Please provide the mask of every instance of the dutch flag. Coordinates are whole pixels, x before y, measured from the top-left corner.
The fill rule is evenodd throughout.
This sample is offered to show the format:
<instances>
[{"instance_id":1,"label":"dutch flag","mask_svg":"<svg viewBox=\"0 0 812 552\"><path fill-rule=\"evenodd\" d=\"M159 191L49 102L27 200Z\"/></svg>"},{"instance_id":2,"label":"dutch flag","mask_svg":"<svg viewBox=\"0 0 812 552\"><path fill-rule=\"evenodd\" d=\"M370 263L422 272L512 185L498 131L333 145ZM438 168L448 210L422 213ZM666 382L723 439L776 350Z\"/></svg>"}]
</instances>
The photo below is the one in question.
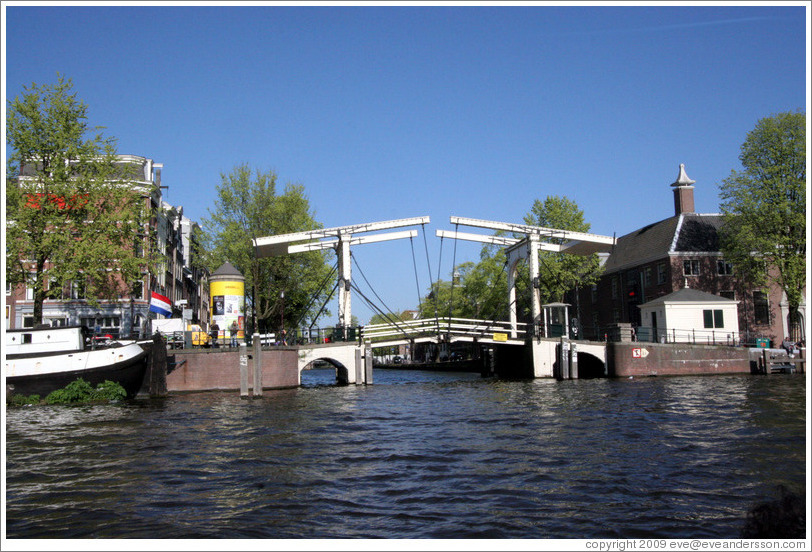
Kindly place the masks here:
<instances>
[{"instance_id":1,"label":"dutch flag","mask_svg":"<svg viewBox=\"0 0 812 552\"><path fill-rule=\"evenodd\" d=\"M150 312L155 312L162 315L167 316L171 316L172 313L170 300L166 297L151 291Z\"/></svg>"}]
</instances>

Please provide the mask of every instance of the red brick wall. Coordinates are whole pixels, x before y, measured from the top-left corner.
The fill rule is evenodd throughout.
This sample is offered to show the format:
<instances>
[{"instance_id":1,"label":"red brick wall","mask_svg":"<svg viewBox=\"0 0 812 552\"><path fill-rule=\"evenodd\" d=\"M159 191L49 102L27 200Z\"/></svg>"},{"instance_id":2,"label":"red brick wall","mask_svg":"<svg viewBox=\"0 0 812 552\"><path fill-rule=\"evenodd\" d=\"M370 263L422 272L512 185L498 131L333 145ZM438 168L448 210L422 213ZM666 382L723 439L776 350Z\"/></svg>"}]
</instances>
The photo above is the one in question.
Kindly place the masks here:
<instances>
[{"instance_id":1,"label":"red brick wall","mask_svg":"<svg viewBox=\"0 0 812 552\"><path fill-rule=\"evenodd\" d=\"M732 373L751 373L749 349L741 347L706 346L682 344L668 345L638 342L626 343L613 342L607 344L607 360L609 377L687 375L694 375Z\"/></svg>"},{"instance_id":2,"label":"red brick wall","mask_svg":"<svg viewBox=\"0 0 812 552\"><path fill-rule=\"evenodd\" d=\"M182 350L174 351L176 366L166 377L168 392L181 392L223 390L240 390L240 376L239 351L203 349L200 350ZM294 350L276 348L262 351L262 381L264 389L295 387L299 385L298 372L298 353ZM253 378L253 358L248 358L248 378L249 392L252 388ZM249 356L253 353L249 350Z\"/></svg>"}]
</instances>

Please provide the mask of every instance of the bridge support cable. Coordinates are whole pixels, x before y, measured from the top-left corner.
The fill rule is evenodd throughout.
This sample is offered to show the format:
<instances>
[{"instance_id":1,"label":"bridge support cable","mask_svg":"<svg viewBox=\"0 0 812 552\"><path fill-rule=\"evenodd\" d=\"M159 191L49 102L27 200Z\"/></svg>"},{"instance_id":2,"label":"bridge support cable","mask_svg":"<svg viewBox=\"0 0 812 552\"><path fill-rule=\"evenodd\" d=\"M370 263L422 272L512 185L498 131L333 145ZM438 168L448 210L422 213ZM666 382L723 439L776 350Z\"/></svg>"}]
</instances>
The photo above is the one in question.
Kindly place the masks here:
<instances>
[{"instance_id":1,"label":"bridge support cable","mask_svg":"<svg viewBox=\"0 0 812 552\"><path fill-rule=\"evenodd\" d=\"M496 307L495 310L490 317L484 319L490 323L486 326L485 331L489 330L492 327L498 327L498 322L499 310L504 302L502 299ZM496 280L491 287L491 294L488 298L489 300L498 289L498 284L502 275L506 274L507 262L503 266L503 270L498 274ZM510 306L511 305L507 304L506 306L509 310Z\"/></svg>"},{"instance_id":2,"label":"bridge support cable","mask_svg":"<svg viewBox=\"0 0 812 552\"><path fill-rule=\"evenodd\" d=\"M430 261L430 257L428 249L426 234L425 229L425 225L421 225L422 235L423 233L424 248L425 252L428 271L428 277L431 284L431 277L432 273Z\"/></svg>"},{"instance_id":3,"label":"bridge support cable","mask_svg":"<svg viewBox=\"0 0 812 552\"><path fill-rule=\"evenodd\" d=\"M324 303L317 314L313 319L313 320L308 328L308 331L312 330L313 326L321 315L324 310L326 306L332 298L339 284L337 281L332 290Z\"/></svg>"},{"instance_id":4,"label":"bridge support cable","mask_svg":"<svg viewBox=\"0 0 812 552\"><path fill-rule=\"evenodd\" d=\"M376 305L371 302L360 290L357 285L353 282L353 289L367 302L368 306L379 313L385 319L403 333L408 336L408 335L397 323L397 321L390 316L393 312L389 306L384 302L369 282L359 264L355 255L350 255L356 267L369 288L381 304L389 313L385 312Z\"/></svg>"},{"instance_id":5,"label":"bridge support cable","mask_svg":"<svg viewBox=\"0 0 812 552\"><path fill-rule=\"evenodd\" d=\"M269 257L331 248L336 251L339 263L339 304L338 313L340 326L349 327L351 318L351 300L349 292L351 288L351 276L350 245L365 244L417 236L415 230L358 237L356 234L415 225L423 225L430 222L429 217L415 217L413 218L360 224L257 238L252 240L256 258Z\"/></svg>"},{"instance_id":6,"label":"bridge support cable","mask_svg":"<svg viewBox=\"0 0 812 552\"><path fill-rule=\"evenodd\" d=\"M361 291L355 283L352 283L352 288L371 309L379 314L408 339L411 335L400 325L386 313L382 310Z\"/></svg>"},{"instance_id":7,"label":"bridge support cable","mask_svg":"<svg viewBox=\"0 0 812 552\"><path fill-rule=\"evenodd\" d=\"M338 264L336 263L328 274L319 285L315 293L311 297L307 304L302 311L302 316L295 322L294 328L298 328L313 303L325 287L328 281L333 278L334 275L338 269ZM335 288L328 298L328 302L335 290ZM319 312L324 309L322 307ZM314 321L319 317L317 316Z\"/></svg>"},{"instance_id":8,"label":"bridge support cable","mask_svg":"<svg viewBox=\"0 0 812 552\"><path fill-rule=\"evenodd\" d=\"M434 300L434 305L435 317L437 329L437 334L440 335L440 326L438 310L438 306L440 291L440 275L442 258L443 246L443 238L441 237L440 243L440 247L438 263L438 269L436 283L436 292Z\"/></svg>"},{"instance_id":9,"label":"bridge support cable","mask_svg":"<svg viewBox=\"0 0 812 552\"><path fill-rule=\"evenodd\" d=\"M420 289L418 273L415 253L414 249L413 238L410 238L410 243L414 269L417 293L418 303L418 313L422 313L422 302L420 294Z\"/></svg>"},{"instance_id":10,"label":"bridge support cable","mask_svg":"<svg viewBox=\"0 0 812 552\"><path fill-rule=\"evenodd\" d=\"M528 260L531 280L531 311L534 325L538 325L541 317L541 307L538 294L539 256L540 250L586 256L593 254L609 254L615 245L615 237L602 236L594 234L520 224L515 224L458 217L451 217L452 224L506 231L525 236L522 239L507 239L473 234L453 235L457 239L463 239L495 244L501 242L505 246L509 264L508 283L511 330L511 334L515 336L517 331L516 292L516 264L523 258ZM442 231L438 231L438 236L443 236Z\"/></svg>"}]
</instances>

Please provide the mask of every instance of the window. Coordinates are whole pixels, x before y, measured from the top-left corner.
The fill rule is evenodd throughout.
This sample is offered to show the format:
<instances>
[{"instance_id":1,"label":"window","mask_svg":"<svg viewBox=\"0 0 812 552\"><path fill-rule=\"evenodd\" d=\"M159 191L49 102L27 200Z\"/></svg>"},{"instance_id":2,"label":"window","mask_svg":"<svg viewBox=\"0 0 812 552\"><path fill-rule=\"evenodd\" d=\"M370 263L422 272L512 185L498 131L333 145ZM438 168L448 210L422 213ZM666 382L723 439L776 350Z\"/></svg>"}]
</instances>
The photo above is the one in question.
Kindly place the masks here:
<instances>
[{"instance_id":1,"label":"window","mask_svg":"<svg viewBox=\"0 0 812 552\"><path fill-rule=\"evenodd\" d=\"M23 316L23 328L33 328L34 324L34 317L32 316Z\"/></svg>"},{"instance_id":2,"label":"window","mask_svg":"<svg viewBox=\"0 0 812 552\"><path fill-rule=\"evenodd\" d=\"M64 295L63 290L59 282L56 278L52 277L48 279L48 290L46 295L46 299L59 300L64 300Z\"/></svg>"},{"instance_id":3,"label":"window","mask_svg":"<svg viewBox=\"0 0 812 552\"><path fill-rule=\"evenodd\" d=\"M700 262L697 260L684 260L683 263L684 276L699 276L700 272Z\"/></svg>"},{"instance_id":4,"label":"window","mask_svg":"<svg viewBox=\"0 0 812 552\"><path fill-rule=\"evenodd\" d=\"M644 270L644 282L645 286L650 286L652 283L652 271L651 267L646 267Z\"/></svg>"},{"instance_id":5,"label":"window","mask_svg":"<svg viewBox=\"0 0 812 552\"><path fill-rule=\"evenodd\" d=\"M711 310L703 310L704 326L706 328L724 328L724 322L723 311L719 309L715 310Z\"/></svg>"},{"instance_id":6,"label":"window","mask_svg":"<svg viewBox=\"0 0 812 552\"><path fill-rule=\"evenodd\" d=\"M29 301L34 300L34 288L32 287L36 281L36 273L30 273L29 278L26 283L25 300Z\"/></svg>"},{"instance_id":7,"label":"window","mask_svg":"<svg viewBox=\"0 0 812 552\"><path fill-rule=\"evenodd\" d=\"M717 275L732 275L733 271L732 264L719 259L717 262Z\"/></svg>"},{"instance_id":8,"label":"window","mask_svg":"<svg viewBox=\"0 0 812 552\"><path fill-rule=\"evenodd\" d=\"M592 303L596 303L598 299L598 288L597 284L593 284L591 287L591 299Z\"/></svg>"},{"instance_id":9,"label":"window","mask_svg":"<svg viewBox=\"0 0 812 552\"><path fill-rule=\"evenodd\" d=\"M11 289L12 289L10 281L6 280L6 283L5 288L6 286L5 294L8 296L12 295L11 294Z\"/></svg>"},{"instance_id":10,"label":"window","mask_svg":"<svg viewBox=\"0 0 812 552\"><path fill-rule=\"evenodd\" d=\"M770 324L770 319L769 304L766 292L762 291L754 291L753 294L754 319L756 324Z\"/></svg>"},{"instance_id":11,"label":"window","mask_svg":"<svg viewBox=\"0 0 812 552\"><path fill-rule=\"evenodd\" d=\"M666 281L666 263L659 263L657 267L657 284L660 285L664 284Z\"/></svg>"},{"instance_id":12,"label":"window","mask_svg":"<svg viewBox=\"0 0 812 552\"><path fill-rule=\"evenodd\" d=\"M63 327L67 326L67 318L61 317L55 318L47 318L42 321L46 324L48 324L52 327Z\"/></svg>"},{"instance_id":13,"label":"window","mask_svg":"<svg viewBox=\"0 0 812 552\"><path fill-rule=\"evenodd\" d=\"M75 280L69 283L70 295L70 299L82 299L86 298L85 293L85 285L84 281L80 280Z\"/></svg>"},{"instance_id":14,"label":"window","mask_svg":"<svg viewBox=\"0 0 812 552\"><path fill-rule=\"evenodd\" d=\"M617 277L612 277L611 284L611 290L612 298L616 300L618 293L618 284Z\"/></svg>"},{"instance_id":15,"label":"window","mask_svg":"<svg viewBox=\"0 0 812 552\"><path fill-rule=\"evenodd\" d=\"M130 297L134 299L143 299L143 281L138 281L133 283L132 288L130 293Z\"/></svg>"},{"instance_id":16,"label":"window","mask_svg":"<svg viewBox=\"0 0 812 552\"><path fill-rule=\"evenodd\" d=\"M102 329L111 328L116 328L120 327L120 317L114 316L106 316L97 318L91 317L85 317L81 318L81 325L91 328L95 327L97 322Z\"/></svg>"}]
</instances>

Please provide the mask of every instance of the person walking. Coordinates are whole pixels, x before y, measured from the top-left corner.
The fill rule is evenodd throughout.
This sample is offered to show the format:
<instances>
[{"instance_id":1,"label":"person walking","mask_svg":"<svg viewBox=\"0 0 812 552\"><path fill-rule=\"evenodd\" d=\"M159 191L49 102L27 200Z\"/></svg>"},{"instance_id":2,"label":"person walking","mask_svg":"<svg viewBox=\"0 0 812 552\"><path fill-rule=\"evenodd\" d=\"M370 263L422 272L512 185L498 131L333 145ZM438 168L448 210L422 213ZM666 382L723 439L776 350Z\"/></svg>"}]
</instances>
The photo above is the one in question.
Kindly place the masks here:
<instances>
[{"instance_id":1,"label":"person walking","mask_svg":"<svg viewBox=\"0 0 812 552\"><path fill-rule=\"evenodd\" d=\"M210 327L210 332L212 339L212 347L219 348L218 340L220 328L215 320Z\"/></svg>"},{"instance_id":2,"label":"person walking","mask_svg":"<svg viewBox=\"0 0 812 552\"><path fill-rule=\"evenodd\" d=\"M237 347L237 338L239 330L239 327L236 320L233 320L229 328L231 340L231 348Z\"/></svg>"}]
</instances>

